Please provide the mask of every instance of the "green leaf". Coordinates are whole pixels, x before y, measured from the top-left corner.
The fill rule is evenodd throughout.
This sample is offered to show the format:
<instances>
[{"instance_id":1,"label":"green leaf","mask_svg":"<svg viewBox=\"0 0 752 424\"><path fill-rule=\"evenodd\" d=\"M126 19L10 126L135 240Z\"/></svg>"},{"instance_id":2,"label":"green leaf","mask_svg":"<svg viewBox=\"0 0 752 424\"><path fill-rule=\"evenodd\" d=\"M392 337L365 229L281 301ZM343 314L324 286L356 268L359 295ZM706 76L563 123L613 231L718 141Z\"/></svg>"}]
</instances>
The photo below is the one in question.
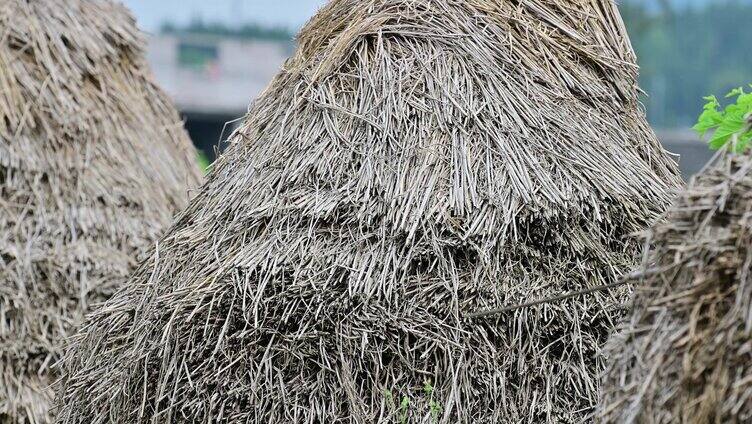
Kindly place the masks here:
<instances>
[{"instance_id":1,"label":"green leaf","mask_svg":"<svg viewBox=\"0 0 752 424\"><path fill-rule=\"evenodd\" d=\"M732 136L741 131L746 127L746 122L740 108L735 105L731 105L726 110L723 121L713 135L709 143L712 150L717 150L724 146L732 137Z\"/></svg>"},{"instance_id":2,"label":"green leaf","mask_svg":"<svg viewBox=\"0 0 752 424\"><path fill-rule=\"evenodd\" d=\"M714 137L710 140L709 145L710 149L713 150L719 150L724 146L727 144L731 137L731 135L726 135L724 136Z\"/></svg>"},{"instance_id":3,"label":"green leaf","mask_svg":"<svg viewBox=\"0 0 752 424\"><path fill-rule=\"evenodd\" d=\"M727 98L729 98L737 96L742 95L745 93L743 87L739 87L734 89L725 96Z\"/></svg>"},{"instance_id":4,"label":"green leaf","mask_svg":"<svg viewBox=\"0 0 752 424\"><path fill-rule=\"evenodd\" d=\"M719 111L715 110L705 110L699 118L697 124L692 128L703 138L708 131L719 126L723 120L723 116Z\"/></svg>"},{"instance_id":5,"label":"green leaf","mask_svg":"<svg viewBox=\"0 0 752 424\"><path fill-rule=\"evenodd\" d=\"M718 127L723 122L723 115L718 111L719 103L715 96L710 96L705 98L708 102L704 107L704 111L700 116L697 123L693 128L703 138L708 130Z\"/></svg>"},{"instance_id":6,"label":"green leaf","mask_svg":"<svg viewBox=\"0 0 752 424\"><path fill-rule=\"evenodd\" d=\"M720 104L715 96L708 96L704 98L707 102L704 106L703 112L698 119L697 124L692 128L703 138L707 131L716 127L722 122L723 118L722 114L717 110Z\"/></svg>"},{"instance_id":7,"label":"green leaf","mask_svg":"<svg viewBox=\"0 0 752 424\"><path fill-rule=\"evenodd\" d=\"M744 113L747 113L752 112L752 93L748 93L750 94L744 94L739 96L737 100L737 105L741 106L746 112Z\"/></svg>"},{"instance_id":8,"label":"green leaf","mask_svg":"<svg viewBox=\"0 0 752 424\"><path fill-rule=\"evenodd\" d=\"M736 149L737 153L741 153L746 150L749 144L752 139L752 131L748 131L742 135L739 139L737 143Z\"/></svg>"}]
</instances>

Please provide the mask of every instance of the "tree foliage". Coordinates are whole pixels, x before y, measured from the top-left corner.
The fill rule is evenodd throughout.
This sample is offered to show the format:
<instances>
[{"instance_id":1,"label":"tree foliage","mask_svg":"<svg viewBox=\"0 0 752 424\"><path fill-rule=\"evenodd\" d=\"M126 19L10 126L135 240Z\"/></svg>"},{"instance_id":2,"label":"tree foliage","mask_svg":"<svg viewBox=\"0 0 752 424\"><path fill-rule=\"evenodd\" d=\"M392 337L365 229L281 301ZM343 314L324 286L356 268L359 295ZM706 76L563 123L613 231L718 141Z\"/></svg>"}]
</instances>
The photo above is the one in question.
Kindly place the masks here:
<instances>
[{"instance_id":1,"label":"tree foliage","mask_svg":"<svg viewBox=\"0 0 752 424\"><path fill-rule=\"evenodd\" d=\"M196 19L186 25L180 26L170 23L166 23L162 25L161 32L165 34L191 34L206 35L245 39L255 39L277 41L291 42L294 37L293 33L288 29L283 27L272 27L263 25L256 23L248 23L241 26L235 27L220 23L208 23L200 19Z\"/></svg>"},{"instance_id":2,"label":"tree foliage","mask_svg":"<svg viewBox=\"0 0 752 424\"><path fill-rule=\"evenodd\" d=\"M742 81L752 80L752 56L749 52L752 45L752 31L746 30L752 20L752 1L730 1L694 2L692 7L666 7L656 8L654 3L637 0L625 0L621 6L621 10L627 24L641 67L641 86L649 93L645 101L651 123L657 127L691 126L696 114L696 110L701 107L700 99L708 93L728 92Z\"/></svg>"}]
</instances>

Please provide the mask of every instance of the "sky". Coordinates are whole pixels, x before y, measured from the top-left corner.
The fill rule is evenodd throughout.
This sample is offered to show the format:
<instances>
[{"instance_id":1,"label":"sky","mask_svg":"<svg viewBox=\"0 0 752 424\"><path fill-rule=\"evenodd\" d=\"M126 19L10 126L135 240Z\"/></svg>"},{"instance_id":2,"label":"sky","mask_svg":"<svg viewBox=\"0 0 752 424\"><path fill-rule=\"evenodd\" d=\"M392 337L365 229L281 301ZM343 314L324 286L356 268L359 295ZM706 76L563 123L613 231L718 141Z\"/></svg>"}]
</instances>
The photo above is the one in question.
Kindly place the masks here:
<instances>
[{"instance_id":1,"label":"sky","mask_svg":"<svg viewBox=\"0 0 752 424\"><path fill-rule=\"evenodd\" d=\"M134 12L142 29L151 32L157 31L163 22L168 21L178 24L186 23L197 17L201 17L204 21L234 24L249 22L255 22L270 25L280 25L294 30L303 25L327 0L167 0L120 0Z\"/></svg>"}]
</instances>

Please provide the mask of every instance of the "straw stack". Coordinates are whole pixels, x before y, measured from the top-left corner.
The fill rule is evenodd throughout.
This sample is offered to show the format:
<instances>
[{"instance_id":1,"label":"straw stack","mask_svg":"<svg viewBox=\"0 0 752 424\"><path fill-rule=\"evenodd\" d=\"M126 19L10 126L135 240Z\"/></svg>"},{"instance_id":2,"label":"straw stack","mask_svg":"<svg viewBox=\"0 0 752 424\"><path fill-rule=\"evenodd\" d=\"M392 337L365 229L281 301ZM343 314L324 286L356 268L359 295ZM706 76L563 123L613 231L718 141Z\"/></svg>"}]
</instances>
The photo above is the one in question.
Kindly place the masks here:
<instances>
[{"instance_id":1,"label":"straw stack","mask_svg":"<svg viewBox=\"0 0 752 424\"><path fill-rule=\"evenodd\" d=\"M55 393L49 386L60 377L51 367L63 353L64 339L74 334L93 304L106 300L136 267L138 254L148 249L171 223L173 214L187 204L189 187L197 187L200 173L195 162L195 153L173 106L153 83L144 60L144 41L129 13L120 6L107 1L51 0L4 0L0 2L0 423L43 423L52 421L50 406Z\"/></svg>"},{"instance_id":2,"label":"straw stack","mask_svg":"<svg viewBox=\"0 0 752 424\"><path fill-rule=\"evenodd\" d=\"M285 423L458 422L580 422L594 407L601 368L598 355L629 292L623 288L481 320L466 319L471 312L610 283L637 263L636 236L662 214L679 182L675 163L661 148L638 105L637 66L616 6L608 0L332 0L299 34L300 48L255 104L201 191L124 290L93 315L66 357L60 393L60 423L231 422Z\"/></svg>"},{"instance_id":3,"label":"straw stack","mask_svg":"<svg viewBox=\"0 0 752 424\"><path fill-rule=\"evenodd\" d=\"M749 280L752 267L752 162L749 155L726 154L720 157L683 192L671 210L667 221L654 228L649 262L642 268L629 319L609 343L609 360L599 411L601 423L737 423L752 422L752 284Z\"/></svg>"}]
</instances>

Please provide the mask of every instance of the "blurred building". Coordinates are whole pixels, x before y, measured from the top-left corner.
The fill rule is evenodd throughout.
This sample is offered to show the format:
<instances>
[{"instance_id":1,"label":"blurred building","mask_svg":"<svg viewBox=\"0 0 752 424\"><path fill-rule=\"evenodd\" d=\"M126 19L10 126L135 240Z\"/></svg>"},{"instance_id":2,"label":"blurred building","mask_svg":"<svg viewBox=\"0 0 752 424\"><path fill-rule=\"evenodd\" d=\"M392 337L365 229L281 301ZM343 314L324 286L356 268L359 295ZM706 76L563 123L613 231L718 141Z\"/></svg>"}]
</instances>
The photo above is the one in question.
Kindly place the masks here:
<instances>
[{"instance_id":1,"label":"blurred building","mask_svg":"<svg viewBox=\"0 0 752 424\"><path fill-rule=\"evenodd\" d=\"M195 144L209 156L213 157L214 148L222 138L226 138L233 125L227 123L236 120L244 115L251 101L260 94L293 51L293 42L282 42L255 40L239 40L209 36L173 35L160 35L150 38L147 56L159 83L174 100L186 120L186 126Z\"/></svg>"},{"instance_id":2,"label":"blurred building","mask_svg":"<svg viewBox=\"0 0 752 424\"><path fill-rule=\"evenodd\" d=\"M251 101L261 93L294 50L294 44L290 42L255 40L240 40L210 36L160 35L152 38L149 45L148 58L160 84L175 100L186 121L186 126L196 146L213 159L215 147L228 136L234 127L232 123L244 115ZM659 136L668 150L681 156L680 165L686 179L698 172L712 155L704 143L690 130L658 131Z\"/></svg>"}]
</instances>

